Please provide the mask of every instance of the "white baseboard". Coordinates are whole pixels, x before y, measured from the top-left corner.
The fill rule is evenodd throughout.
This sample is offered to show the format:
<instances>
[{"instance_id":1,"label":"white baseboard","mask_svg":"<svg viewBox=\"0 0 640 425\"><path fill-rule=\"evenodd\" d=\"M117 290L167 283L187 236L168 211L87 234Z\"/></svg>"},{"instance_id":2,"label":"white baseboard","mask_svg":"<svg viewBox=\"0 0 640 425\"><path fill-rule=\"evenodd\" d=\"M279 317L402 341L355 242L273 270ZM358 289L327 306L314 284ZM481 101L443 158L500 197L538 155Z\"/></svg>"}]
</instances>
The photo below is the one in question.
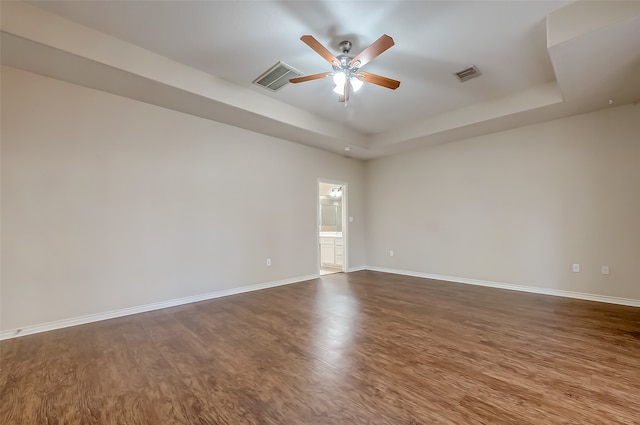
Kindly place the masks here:
<instances>
[{"instance_id":1,"label":"white baseboard","mask_svg":"<svg viewBox=\"0 0 640 425\"><path fill-rule=\"evenodd\" d=\"M116 310L66 319L39 324L27 326L17 329L8 330L0 332L0 340L8 339L48 331L119 317L151 311L201 301L269 288L296 283L317 278L317 274L309 275L275 281L256 284L202 294L180 298L138 306Z\"/></svg>"},{"instance_id":2,"label":"white baseboard","mask_svg":"<svg viewBox=\"0 0 640 425\"><path fill-rule=\"evenodd\" d=\"M473 279L441 275L419 272L370 266L365 266L366 270L397 274L409 276L445 281L490 287L539 294L571 298L629 306L640 307L640 300L585 293L568 291L549 288L535 287L520 285Z\"/></svg>"},{"instance_id":3,"label":"white baseboard","mask_svg":"<svg viewBox=\"0 0 640 425\"><path fill-rule=\"evenodd\" d=\"M359 266L355 267L352 267L347 270L348 273L360 271L367 270L367 267L365 266Z\"/></svg>"},{"instance_id":4,"label":"white baseboard","mask_svg":"<svg viewBox=\"0 0 640 425\"><path fill-rule=\"evenodd\" d=\"M250 285L203 294L164 301L150 304L60 320L0 332L0 340L8 339L53 330L140 313L217 298L305 281L317 278L317 274L298 277ZM371 266L361 266L348 269L349 272L368 270L452 282L505 289L531 293L564 297L630 306L640 307L640 300L576 292L547 288L535 287L489 281L457 277L412 271Z\"/></svg>"}]
</instances>

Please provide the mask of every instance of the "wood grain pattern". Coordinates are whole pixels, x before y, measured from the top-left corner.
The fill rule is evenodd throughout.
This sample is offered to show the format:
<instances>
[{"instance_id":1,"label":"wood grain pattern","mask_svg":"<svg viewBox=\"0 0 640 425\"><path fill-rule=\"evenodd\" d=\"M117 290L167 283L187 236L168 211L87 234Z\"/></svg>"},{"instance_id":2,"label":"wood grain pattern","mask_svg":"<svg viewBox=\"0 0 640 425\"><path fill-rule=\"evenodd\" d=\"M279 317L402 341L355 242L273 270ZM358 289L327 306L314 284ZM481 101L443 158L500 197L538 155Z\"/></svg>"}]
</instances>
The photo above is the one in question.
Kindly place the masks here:
<instances>
[{"instance_id":1,"label":"wood grain pattern","mask_svg":"<svg viewBox=\"0 0 640 425\"><path fill-rule=\"evenodd\" d=\"M384 34L366 48L355 57L349 62L356 68L360 68L364 66L381 54L390 48L395 45L393 38L387 35L388 34Z\"/></svg>"},{"instance_id":2,"label":"wood grain pattern","mask_svg":"<svg viewBox=\"0 0 640 425\"><path fill-rule=\"evenodd\" d=\"M0 423L8 424L437 424L640 424L640 309L629 307L486 288L366 271L347 274L334 274L306 282L172 308L0 342Z\"/></svg>"},{"instance_id":3,"label":"wood grain pattern","mask_svg":"<svg viewBox=\"0 0 640 425\"><path fill-rule=\"evenodd\" d=\"M362 71L359 71L357 77L360 80L365 82L375 84L387 88L394 90L400 86L400 82L396 80Z\"/></svg>"},{"instance_id":4,"label":"wood grain pattern","mask_svg":"<svg viewBox=\"0 0 640 425\"><path fill-rule=\"evenodd\" d=\"M314 74L295 78L289 80L289 82L294 84L318 79L322 79L333 75L333 72L326 72L322 73Z\"/></svg>"},{"instance_id":5,"label":"wood grain pattern","mask_svg":"<svg viewBox=\"0 0 640 425\"><path fill-rule=\"evenodd\" d=\"M335 64L339 65L340 63L334 55L323 45L311 35L303 35L300 39L312 49L321 56L328 62L333 65Z\"/></svg>"}]
</instances>

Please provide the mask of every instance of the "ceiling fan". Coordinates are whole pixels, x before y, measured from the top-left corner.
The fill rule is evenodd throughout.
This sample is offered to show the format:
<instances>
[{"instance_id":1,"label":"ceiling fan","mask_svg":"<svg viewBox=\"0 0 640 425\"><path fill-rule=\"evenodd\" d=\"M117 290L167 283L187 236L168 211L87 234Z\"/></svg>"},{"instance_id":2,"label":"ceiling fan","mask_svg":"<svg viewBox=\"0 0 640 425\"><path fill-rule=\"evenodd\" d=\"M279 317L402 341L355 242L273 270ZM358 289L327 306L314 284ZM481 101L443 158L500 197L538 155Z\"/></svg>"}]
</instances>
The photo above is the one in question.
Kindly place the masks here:
<instances>
[{"instance_id":1,"label":"ceiling fan","mask_svg":"<svg viewBox=\"0 0 640 425\"><path fill-rule=\"evenodd\" d=\"M353 43L344 40L339 44L342 54L335 56L311 35L302 35L301 40L332 65L334 72L327 72L309 75L288 80L294 84L328 77L332 77L336 86L334 90L339 96L338 101L346 104L352 91L357 92L364 82L371 83L394 90L399 87L400 82L396 80L359 70L365 65L395 44L391 37L385 34L355 57L348 55Z\"/></svg>"}]
</instances>

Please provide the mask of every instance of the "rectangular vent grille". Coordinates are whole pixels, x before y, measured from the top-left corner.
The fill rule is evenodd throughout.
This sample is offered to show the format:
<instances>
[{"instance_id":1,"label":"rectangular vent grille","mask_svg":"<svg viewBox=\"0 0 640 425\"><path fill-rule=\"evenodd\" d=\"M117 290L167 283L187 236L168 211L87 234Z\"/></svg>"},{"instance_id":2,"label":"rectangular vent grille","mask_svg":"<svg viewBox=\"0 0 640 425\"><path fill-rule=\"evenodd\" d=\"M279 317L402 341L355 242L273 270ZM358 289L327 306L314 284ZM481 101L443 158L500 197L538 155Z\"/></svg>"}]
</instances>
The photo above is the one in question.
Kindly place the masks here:
<instances>
[{"instance_id":1,"label":"rectangular vent grille","mask_svg":"<svg viewBox=\"0 0 640 425\"><path fill-rule=\"evenodd\" d=\"M276 92L288 83L290 79L298 77L302 75L301 72L282 62L278 62L272 67L257 78L252 82L255 84L271 91Z\"/></svg>"},{"instance_id":2,"label":"rectangular vent grille","mask_svg":"<svg viewBox=\"0 0 640 425\"><path fill-rule=\"evenodd\" d=\"M464 82L469 80L473 78L480 77L481 73L475 65L470 67L456 73L455 74L461 82Z\"/></svg>"}]
</instances>

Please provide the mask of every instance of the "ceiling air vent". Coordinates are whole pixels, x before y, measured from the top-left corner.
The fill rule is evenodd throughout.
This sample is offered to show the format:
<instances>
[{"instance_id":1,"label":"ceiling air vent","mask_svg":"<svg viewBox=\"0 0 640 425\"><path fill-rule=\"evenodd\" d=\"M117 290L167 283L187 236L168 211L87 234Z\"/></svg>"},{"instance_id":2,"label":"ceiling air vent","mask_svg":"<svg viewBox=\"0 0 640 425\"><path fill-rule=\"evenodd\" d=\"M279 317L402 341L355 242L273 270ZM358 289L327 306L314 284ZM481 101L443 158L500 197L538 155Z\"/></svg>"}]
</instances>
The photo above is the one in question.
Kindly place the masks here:
<instances>
[{"instance_id":1,"label":"ceiling air vent","mask_svg":"<svg viewBox=\"0 0 640 425\"><path fill-rule=\"evenodd\" d=\"M301 72L282 62L275 63L276 64L253 81L253 83L274 92L277 91L287 84L288 84L290 79L298 77L302 75Z\"/></svg>"},{"instance_id":2,"label":"ceiling air vent","mask_svg":"<svg viewBox=\"0 0 640 425\"><path fill-rule=\"evenodd\" d=\"M460 71L455 73L455 74L461 82L464 82L473 78L478 77L482 74L481 73L475 65Z\"/></svg>"}]
</instances>

